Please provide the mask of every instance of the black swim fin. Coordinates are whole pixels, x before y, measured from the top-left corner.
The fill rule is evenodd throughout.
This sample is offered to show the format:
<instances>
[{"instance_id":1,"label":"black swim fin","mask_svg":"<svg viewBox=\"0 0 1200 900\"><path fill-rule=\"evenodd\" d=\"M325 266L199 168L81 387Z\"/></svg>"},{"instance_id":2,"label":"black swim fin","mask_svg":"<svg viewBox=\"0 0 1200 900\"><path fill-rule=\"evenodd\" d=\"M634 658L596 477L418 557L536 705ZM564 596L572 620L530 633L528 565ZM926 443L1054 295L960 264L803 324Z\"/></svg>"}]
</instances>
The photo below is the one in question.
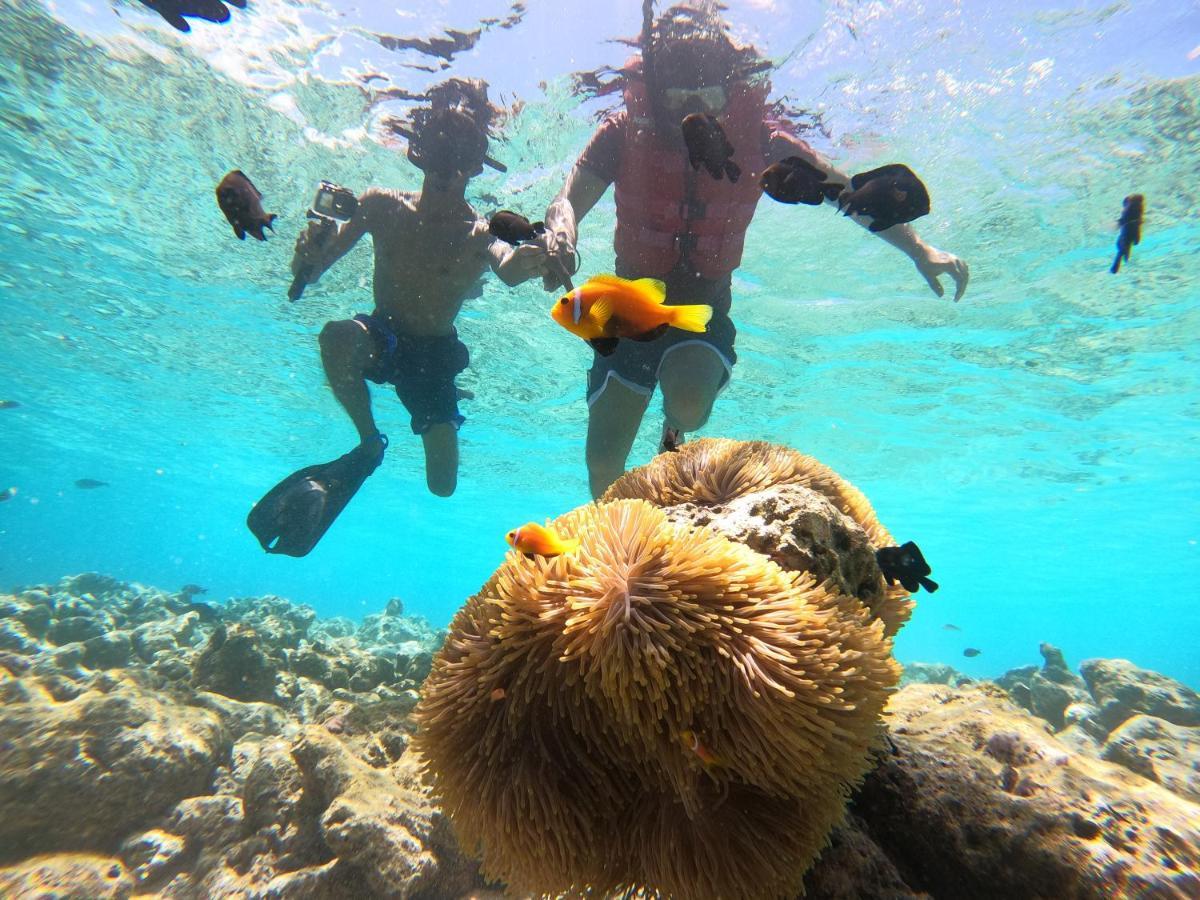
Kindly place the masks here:
<instances>
[{"instance_id":1,"label":"black swim fin","mask_svg":"<svg viewBox=\"0 0 1200 900\"><path fill-rule=\"evenodd\" d=\"M310 552L367 478L380 465L387 442L386 436L379 434L380 441L370 440L331 462L307 467L290 475L273 488L256 504L247 517L247 524L266 552L301 557Z\"/></svg>"}]
</instances>

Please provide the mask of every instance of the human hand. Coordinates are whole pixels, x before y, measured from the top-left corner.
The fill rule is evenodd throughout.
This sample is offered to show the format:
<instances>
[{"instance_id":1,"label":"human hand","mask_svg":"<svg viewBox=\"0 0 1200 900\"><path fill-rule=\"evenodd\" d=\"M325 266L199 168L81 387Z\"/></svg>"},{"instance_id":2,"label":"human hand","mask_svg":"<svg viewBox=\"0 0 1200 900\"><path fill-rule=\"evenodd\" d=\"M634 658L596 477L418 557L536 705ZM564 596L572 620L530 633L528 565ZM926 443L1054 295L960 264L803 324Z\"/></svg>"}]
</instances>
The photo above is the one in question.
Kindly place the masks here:
<instances>
[{"instance_id":1,"label":"human hand","mask_svg":"<svg viewBox=\"0 0 1200 900\"><path fill-rule=\"evenodd\" d=\"M510 286L515 286L537 276L547 276L550 271L550 258L541 240L519 244L507 251L497 270L503 281Z\"/></svg>"},{"instance_id":2,"label":"human hand","mask_svg":"<svg viewBox=\"0 0 1200 900\"><path fill-rule=\"evenodd\" d=\"M930 247L926 247L923 254L914 258L914 264L937 296L942 297L945 291L938 279L942 275L949 275L954 281L956 289L953 299L957 303L965 293L969 278L969 268L965 262L952 254Z\"/></svg>"},{"instance_id":3,"label":"human hand","mask_svg":"<svg viewBox=\"0 0 1200 900\"><path fill-rule=\"evenodd\" d=\"M566 287L570 278L577 270L577 255L574 230L563 227L547 231L543 238L547 246L548 262L548 270L543 276L543 286L545 290L553 292Z\"/></svg>"},{"instance_id":4,"label":"human hand","mask_svg":"<svg viewBox=\"0 0 1200 900\"><path fill-rule=\"evenodd\" d=\"M320 260L331 230L336 230L336 225L332 225L328 222L310 220L307 229L299 234L296 241L293 258L291 262L291 271L294 276L304 272L307 281L314 282L319 280Z\"/></svg>"}]
</instances>

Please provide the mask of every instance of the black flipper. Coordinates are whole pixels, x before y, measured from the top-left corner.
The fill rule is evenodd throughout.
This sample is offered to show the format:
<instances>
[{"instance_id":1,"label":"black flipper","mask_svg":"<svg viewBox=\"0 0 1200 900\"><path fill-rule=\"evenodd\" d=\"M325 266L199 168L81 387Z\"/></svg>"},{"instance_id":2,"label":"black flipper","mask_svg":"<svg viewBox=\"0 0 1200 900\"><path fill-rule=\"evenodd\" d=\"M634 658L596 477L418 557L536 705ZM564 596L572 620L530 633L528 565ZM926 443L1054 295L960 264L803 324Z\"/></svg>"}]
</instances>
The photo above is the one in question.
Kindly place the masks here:
<instances>
[{"instance_id":1,"label":"black flipper","mask_svg":"<svg viewBox=\"0 0 1200 900\"><path fill-rule=\"evenodd\" d=\"M290 475L273 488L256 504L247 517L247 525L266 552L301 557L310 552L367 478L381 463L388 439L380 434L381 441L367 441L333 461L304 468Z\"/></svg>"},{"instance_id":2,"label":"black flipper","mask_svg":"<svg viewBox=\"0 0 1200 900\"><path fill-rule=\"evenodd\" d=\"M619 342L619 338L598 338L587 341L594 350L602 356L609 356L615 353Z\"/></svg>"}]
</instances>

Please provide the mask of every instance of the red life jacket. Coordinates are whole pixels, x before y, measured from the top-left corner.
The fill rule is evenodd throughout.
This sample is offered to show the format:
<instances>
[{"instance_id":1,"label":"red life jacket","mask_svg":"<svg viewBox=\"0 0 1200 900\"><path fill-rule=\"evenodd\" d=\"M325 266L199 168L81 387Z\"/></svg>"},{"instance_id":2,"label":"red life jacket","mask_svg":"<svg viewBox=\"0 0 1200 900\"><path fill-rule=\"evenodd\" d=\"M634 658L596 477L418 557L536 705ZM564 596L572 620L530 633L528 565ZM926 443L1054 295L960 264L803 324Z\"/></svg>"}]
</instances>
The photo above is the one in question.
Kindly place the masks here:
<instances>
[{"instance_id":1,"label":"red life jacket","mask_svg":"<svg viewBox=\"0 0 1200 900\"><path fill-rule=\"evenodd\" d=\"M746 232L761 194L759 178L766 165L762 138L768 85L740 83L730 89L725 110L717 117L735 151L732 158L742 171L737 183L712 178L708 171L692 169L681 137L664 142L653 129L653 117L642 79L627 78L623 94L628 116L625 140L615 186L617 221L614 244L618 260L641 276L664 276L682 261L691 269L706 278L723 279L740 265Z\"/></svg>"}]
</instances>

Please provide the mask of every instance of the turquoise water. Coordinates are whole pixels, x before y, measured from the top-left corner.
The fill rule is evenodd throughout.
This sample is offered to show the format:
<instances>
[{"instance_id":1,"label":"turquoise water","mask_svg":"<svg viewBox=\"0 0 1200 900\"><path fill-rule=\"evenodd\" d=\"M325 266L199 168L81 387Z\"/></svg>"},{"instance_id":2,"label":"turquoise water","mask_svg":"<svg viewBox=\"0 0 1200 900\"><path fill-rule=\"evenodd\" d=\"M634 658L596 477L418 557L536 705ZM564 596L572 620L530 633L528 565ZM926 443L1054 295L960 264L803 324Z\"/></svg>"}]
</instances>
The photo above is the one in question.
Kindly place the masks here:
<instances>
[{"instance_id":1,"label":"turquoise water","mask_svg":"<svg viewBox=\"0 0 1200 900\"><path fill-rule=\"evenodd\" d=\"M0 6L0 397L22 404L0 412L0 486L18 490L0 509L0 588L89 569L164 587L200 582L216 597L275 593L314 605L322 615L374 613L392 596L442 625L499 563L512 525L557 514L588 500L583 461L585 348L547 319L550 297L534 282L509 290L492 277L458 322L471 352L459 491L446 501L425 492L419 446L394 395L376 391L377 418L393 440L387 459L309 558L265 557L243 523L252 502L289 471L345 453L356 438L323 382L315 340L323 322L370 309L371 255L365 241L295 305L285 299L292 243L317 180L416 189L419 175L397 148L380 143L375 109L354 74L380 72L396 87L417 91L451 74L488 78L494 99L524 104L492 151L510 170L476 179L468 195L485 214L506 206L539 217L591 132L599 105L573 96L568 73L622 62L627 48L606 40L638 33L642 4L533 3L514 27L485 26L476 45L433 74L429 55L384 50L373 33L432 36L510 14L506 3L364 7L254 1L223 27L199 23L180 36L138 4L20 1ZM921 601L896 650L902 660L946 661L977 677L1035 661L1040 640L1061 645L1069 659L1117 655L1200 686L1200 461L1200 241L1196 147L1200 139L1200 14L1192 4L781 3L733 3L727 17L777 61L775 93L822 115L814 146L852 172L903 159L931 186L933 213L915 224L923 238L971 264L971 287L960 305L933 296L904 256L829 211L761 204L734 285L739 367L703 434L778 441L815 456L861 487L896 538L918 540L943 589ZM235 241L212 197L222 173L238 166L249 173L281 220L267 244ZM1119 277L1108 275L1121 197L1136 190L1148 196L1145 238ZM583 224L581 246L589 272L609 269L614 218L610 193ZM661 417L653 406L629 462L640 465L653 455ZM80 477L110 482L105 489L77 490Z\"/></svg>"}]
</instances>

